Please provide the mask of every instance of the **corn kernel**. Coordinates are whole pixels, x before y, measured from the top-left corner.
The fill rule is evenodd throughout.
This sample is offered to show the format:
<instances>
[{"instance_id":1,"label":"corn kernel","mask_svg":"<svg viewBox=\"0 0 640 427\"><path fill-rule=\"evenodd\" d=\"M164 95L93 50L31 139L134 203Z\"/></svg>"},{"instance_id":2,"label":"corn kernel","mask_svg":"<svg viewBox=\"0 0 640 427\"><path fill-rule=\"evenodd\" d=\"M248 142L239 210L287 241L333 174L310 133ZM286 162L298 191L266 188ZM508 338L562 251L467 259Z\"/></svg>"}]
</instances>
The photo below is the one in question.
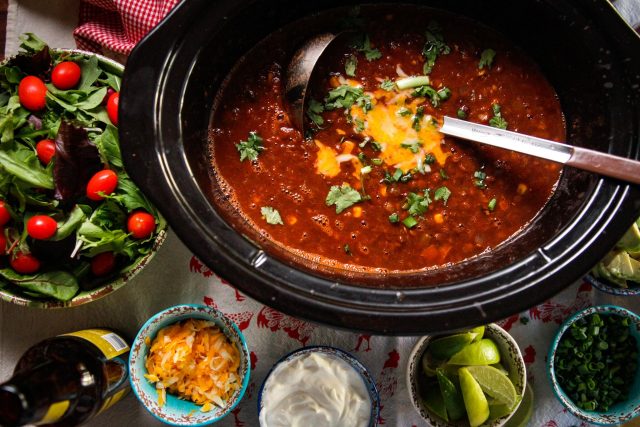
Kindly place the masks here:
<instances>
[{"instance_id":1,"label":"corn kernel","mask_svg":"<svg viewBox=\"0 0 640 427\"><path fill-rule=\"evenodd\" d=\"M387 193L387 186L385 185L383 185L379 187L379 194L384 197L386 197Z\"/></svg>"},{"instance_id":2,"label":"corn kernel","mask_svg":"<svg viewBox=\"0 0 640 427\"><path fill-rule=\"evenodd\" d=\"M520 183L517 188L517 193L521 195L522 195L527 192L528 188L525 184L521 183Z\"/></svg>"},{"instance_id":3,"label":"corn kernel","mask_svg":"<svg viewBox=\"0 0 640 427\"><path fill-rule=\"evenodd\" d=\"M353 209L353 215L356 219L357 218L361 217L362 213L362 208L359 206L355 206Z\"/></svg>"},{"instance_id":4,"label":"corn kernel","mask_svg":"<svg viewBox=\"0 0 640 427\"><path fill-rule=\"evenodd\" d=\"M297 223L297 217L293 216L294 215L290 215L288 216L287 217L287 222L289 225L293 225Z\"/></svg>"},{"instance_id":5,"label":"corn kernel","mask_svg":"<svg viewBox=\"0 0 640 427\"><path fill-rule=\"evenodd\" d=\"M434 221L438 224L442 224L444 222L444 218L442 214L440 213L435 213L433 217Z\"/></svg>"},{"instance_id":6,"label":"corn kernel","mask_svg":"<svg viewBox=\"0 0 640 427\"><path fill-rule=\"evenodd\" d=\"M337 130L336 128L336 133L339 135L344 135L347 133L343 130L338 128Z\"/></svg>"}]
</instances>

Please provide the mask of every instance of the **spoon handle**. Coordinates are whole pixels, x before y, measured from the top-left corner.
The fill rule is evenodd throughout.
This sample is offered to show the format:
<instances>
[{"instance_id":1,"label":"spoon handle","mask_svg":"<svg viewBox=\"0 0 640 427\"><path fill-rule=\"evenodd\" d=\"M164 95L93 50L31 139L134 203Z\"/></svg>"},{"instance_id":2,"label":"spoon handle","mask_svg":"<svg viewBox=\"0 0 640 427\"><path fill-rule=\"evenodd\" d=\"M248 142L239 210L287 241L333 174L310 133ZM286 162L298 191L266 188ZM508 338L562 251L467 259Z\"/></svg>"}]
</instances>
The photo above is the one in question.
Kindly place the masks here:
<instances>
[{"instance_id":1,"label":"spoon handle","mask_svg":"<svg viewBox=\"0 0 640 427\"><path fill-rule=\"evenodd\" d=\"M572 146L548 140L458 119L444 116L444 122L439 131L445 134L522 153L553 161L584 170L636 184L640 184L640 162L638 161L585 148Z\"/></svg>"},{"instance_id":2,"label":"spoon handle","mask_svg":"<svg viewBox=\"0 0 640 427\"><path fill-rule=\"evenodd\" d=\"M613 155L579 147L572 147L572 155L565 164L580 169L619 179L625 181L636 184L640 184L640 162L626 158Z\"/></svg>"}]
</instances>

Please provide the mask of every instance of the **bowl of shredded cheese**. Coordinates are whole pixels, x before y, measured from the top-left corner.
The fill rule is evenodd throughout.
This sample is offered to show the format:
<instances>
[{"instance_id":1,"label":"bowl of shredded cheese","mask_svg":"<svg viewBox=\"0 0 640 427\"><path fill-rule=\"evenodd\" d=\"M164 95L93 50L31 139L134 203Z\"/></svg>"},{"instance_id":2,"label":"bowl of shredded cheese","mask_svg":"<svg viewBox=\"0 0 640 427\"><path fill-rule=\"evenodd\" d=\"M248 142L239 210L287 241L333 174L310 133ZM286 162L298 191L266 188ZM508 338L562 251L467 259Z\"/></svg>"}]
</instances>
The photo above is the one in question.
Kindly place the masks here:
<instances>
[{"instance_id":1,"label":"bowl of shredded cheese","mask_svg":"<svg viewBox=\"0 0 640 427\"><path fill-rule=\"evenodd\" d=\"M220 420L233 410L242 398L248 385L250 374L250 359L245 339L236 325L219 311L202 305L179 305L164 310L151 317L140 330L133 343L129 362L131 386L136 396L149 412L162 422L178 426L197 426L211 424Z\"/></svg>"}]
</instances>

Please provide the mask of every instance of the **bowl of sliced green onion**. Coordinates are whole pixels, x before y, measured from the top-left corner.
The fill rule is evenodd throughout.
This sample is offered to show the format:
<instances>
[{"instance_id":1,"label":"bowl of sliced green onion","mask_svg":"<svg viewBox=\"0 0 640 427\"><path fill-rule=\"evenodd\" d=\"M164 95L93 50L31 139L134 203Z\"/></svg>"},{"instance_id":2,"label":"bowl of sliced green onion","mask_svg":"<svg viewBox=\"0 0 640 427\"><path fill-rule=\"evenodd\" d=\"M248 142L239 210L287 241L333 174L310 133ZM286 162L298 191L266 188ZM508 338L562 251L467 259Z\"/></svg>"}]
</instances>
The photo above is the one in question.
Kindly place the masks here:
<instances>
[{"instance_id":1,"label":"bowl of sliced green onion","mask_svg":"<svg viewBox=\"0 0 640 427\"><path fill-rule=\"evenodd\" d=\"M640 415L640 373L638 369L640 333L640 316L622 307L609 305L603 305L588 308L576 313L563 323L551 344L547 360L548 373L555 395L572 414L590 423L601 425L618 425Z\"/></svg>"}]
</instances>

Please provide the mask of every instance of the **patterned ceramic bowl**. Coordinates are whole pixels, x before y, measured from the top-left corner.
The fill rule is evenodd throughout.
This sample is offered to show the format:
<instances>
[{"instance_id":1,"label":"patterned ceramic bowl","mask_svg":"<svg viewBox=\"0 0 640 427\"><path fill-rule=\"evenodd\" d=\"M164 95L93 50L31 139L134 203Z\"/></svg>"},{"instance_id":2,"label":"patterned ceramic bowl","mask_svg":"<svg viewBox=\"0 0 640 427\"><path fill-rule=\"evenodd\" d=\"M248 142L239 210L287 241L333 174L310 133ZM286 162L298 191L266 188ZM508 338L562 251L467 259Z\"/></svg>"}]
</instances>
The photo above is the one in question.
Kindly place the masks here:
<instances>
[{"instance_id":1,"label":"patterned ceramic bowl","mask_svg":"<svg viewBox=\"0 0 640 427\"><path fill-rule=\"evenodd\" d=\"M130 380L132 388L137 398L151 414L164 423L176 426L203 426L217 422L230 413L237 405L244 395L249 382L250 372L250 358L248 349L243 335L235 324L220 312L210 307L199 305L179 305L164 310L151 317L139 331L133 343L129 360ZM153 340L159 330L174 323L191 318L213 321L237 348L240 352L240 374L241 387L226 403L225 407L215 407L207 412L201 412L201 407L189 401L183 400L169 393L166 394L166 402L162 407L158 403L158 396L155 386L148 381L143 375L147 373L145 363L149 348L148 344Z\"/></svg>"},{"instance_id":2,"label":"patterned ceramic bowl","mask_svg":"<svg viewBox=\"0 0 640 427\"><path fill-rule=\"evenodd\" d=\"M30 296L13 287L5 285L0 280L0 299L11 303L25 306L49 309L50 308L62 308L79 306L99 299L122 287L141 271L154 256L166 238L167 230L167 224L163 219L150 252L139 258L124 271L110 280L90 290L82 290L70 300L65 302L52 299L46 299ZM101 67L118 76L122 76L124 72L124 66L116 61L95 53L76 49L54 49L58 51L97 57ZM12 58L6 58L4 64Z\"/></svg>"},{"instance_id":3,"label":"patterned ceramic bowl","mask_svg":"<svg viewBox=\"0 0 640 427\"><path fill-rule=\"evenodd\" d=\"M630 329L631 335L636 338L636 343L640 343L640 316L622 307L610 305L603 305L588 308L576 313L564 322L558 330L550 347L547 359L547 370L555 395L566 408L574 415L590 423L600 425L619 425L640 415L640 367L636 372L635 378L629 392L629 397L626 401L616 404L608 412L600 412L586 411L576 406L565 393L559 384L555 371L555 356L561 336L578 320L595 313L624 316L632 321ZM640 363L638 356L636 362Z\"/></svg>"},{"instance_id":4,"label":"patterned ceramic bowl","mask_svg":"<svg viewBox=\"0 0 640 427\"><path fill-rule=\"evenodd\" d=\"M585 280L599 290L611 294L621 296L636 296L640 295L640 287L636 287L622 288L606 281L598 278L590 273L585 276Z\"/></svg>"},{"instance_id":5,"label":"patterned ceramic bowl","mask_svg":"<svg viewBox=\"0 0 640 427\"><path fill-rule=\"evenodd\" d=\"M380 409L380 399L374 380L366 368L352 355L342 350L333 347L325 346L309 346L294 351L283 357L277 362L273 366L266 376L258 395L258 416L263 410L264 404L263 400L265 387L268 383L269 379L276 368L291 361L312 353L322 353L342 360L352 367L359 375L362 379L368 391L371 403L369 427L377 427Z\"/></svg>"},{"instance_id":6,"label":"patterned ceramic bowl","mask_svg":"<svg viewBox=\"0 0 640 427\"><path fill-rule=\"evenodd\" d=\"M469 426L466 419L454 423L446 421L431 411L424 405L422 395L424 391L421 387L423 374L421 359L425 351L433 339L442 335L432 335L421 338L415 345L409 357L407 372L407 387L414 407L424 420L434 427ZM518 396L522 399L526 388L526 367L518 345L511 335L498 325L493 323L486 326L484 337L492 339L496 344L501 354L501 363L509 373L509 377L514 385ZM519 402L511 413L483 425L483 427L497 427L504 426L518 408Z\"/></svg>"}]
</instances>

